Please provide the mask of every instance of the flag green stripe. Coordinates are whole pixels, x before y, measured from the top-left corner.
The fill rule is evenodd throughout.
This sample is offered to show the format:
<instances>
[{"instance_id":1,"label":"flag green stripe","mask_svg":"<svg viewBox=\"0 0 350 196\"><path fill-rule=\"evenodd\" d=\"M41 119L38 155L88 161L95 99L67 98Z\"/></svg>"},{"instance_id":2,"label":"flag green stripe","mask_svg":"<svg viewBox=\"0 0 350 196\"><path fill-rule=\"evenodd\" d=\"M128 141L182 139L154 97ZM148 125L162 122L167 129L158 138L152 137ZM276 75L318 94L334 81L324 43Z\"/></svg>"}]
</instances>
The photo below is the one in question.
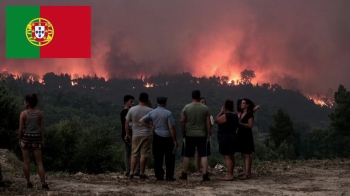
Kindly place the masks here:
<instances>
[{"instance_id":1,"label":"flag green stripe","mask_svg":"<svg viewBox=\"0 0 350 196\"><path fill-rule=\"evenodd\" d=\"M29 22L34 19L40 17L40 6L7 6L6 9L6 58L40 58L40 47L34 45L29 42L26 36L26 28Z\"/></svg>"}]
</instances>

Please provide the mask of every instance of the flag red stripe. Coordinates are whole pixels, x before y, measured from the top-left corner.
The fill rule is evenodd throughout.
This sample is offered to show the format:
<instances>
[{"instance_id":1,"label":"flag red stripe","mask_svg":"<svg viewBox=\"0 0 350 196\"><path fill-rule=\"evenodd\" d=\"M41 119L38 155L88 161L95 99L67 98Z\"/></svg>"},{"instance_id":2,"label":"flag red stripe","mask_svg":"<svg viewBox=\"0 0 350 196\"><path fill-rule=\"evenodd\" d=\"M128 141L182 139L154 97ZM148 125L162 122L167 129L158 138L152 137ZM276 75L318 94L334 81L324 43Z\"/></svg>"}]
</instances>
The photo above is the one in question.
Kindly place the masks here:
<instances>
[{"instance_id":1,"label":"flag red stripe","mask_svg":"<svg viewBox=\"0 0 350 196\"><path fill-rule=\"evenodd\" d=\"M54 30L54 35L52 40L48 45L40 47L40 58L91 58L91 6L40 6L40 17L49 20L53 26Z\"/></svg>"}]
</instances>

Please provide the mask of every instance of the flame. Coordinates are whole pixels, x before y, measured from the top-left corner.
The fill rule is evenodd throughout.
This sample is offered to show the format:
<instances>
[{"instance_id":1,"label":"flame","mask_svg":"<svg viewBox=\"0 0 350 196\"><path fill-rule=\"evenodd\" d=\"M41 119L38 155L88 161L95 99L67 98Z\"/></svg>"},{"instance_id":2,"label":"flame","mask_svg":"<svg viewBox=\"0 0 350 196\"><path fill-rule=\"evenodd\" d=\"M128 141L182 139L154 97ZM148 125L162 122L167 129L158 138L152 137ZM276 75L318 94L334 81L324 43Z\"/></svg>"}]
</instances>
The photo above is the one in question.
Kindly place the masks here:
<instances>
[{"instance_id":1,"label":"flame","mask_svg":"<svg viewBox=\"0 0 350 196\"><path fill-rule=\"evenodd\" d=\"M147 82L144 86L147 88L154 87L154 84L153 83L149 83Z\"/></svg>"},{"instance_id":2,"label":"flame","mask_svg":"<svg viewBox=\"0 0 350 196\"><path fill-rule=\"evenodd\" d=\"M316 94L317 95L306 94L306 96L308 99L313 101L316 105L325 106L331 108L334 106L334 100L331 99L324 95Z\"/></svg>"},{"instance_id":3,"label":"flame","mask_svg":"<svg viewBox=\"0 0 350 196\"><path fill-rule=\"evenodd\" d=\"M72 80L71 83L72 86L77 86L78 84L78 82Z\"/></svg>"}]
</instances>

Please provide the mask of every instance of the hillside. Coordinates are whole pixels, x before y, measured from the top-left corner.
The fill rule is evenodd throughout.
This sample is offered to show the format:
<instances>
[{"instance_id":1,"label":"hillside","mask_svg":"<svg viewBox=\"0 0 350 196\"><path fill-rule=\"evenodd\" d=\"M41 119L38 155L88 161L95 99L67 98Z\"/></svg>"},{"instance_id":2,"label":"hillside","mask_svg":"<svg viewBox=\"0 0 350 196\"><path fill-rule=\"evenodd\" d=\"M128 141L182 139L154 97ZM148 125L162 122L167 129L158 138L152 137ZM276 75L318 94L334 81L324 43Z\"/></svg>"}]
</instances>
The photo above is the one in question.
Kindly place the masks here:
<instances>
[{"instance_id":1,"label":"hillside","mask_svg":"<svg viewBox=\"0 0 350 196\"><path fill-rule=\"evenodd\" d=\"M70 175L65 173L51 173L47 174L47 181L50 187L50 191L41 191L40 186L39 177L35 174L32 175L32 180L34 184L34 190L28 190L25 186L25 180L22 171L16 164L21 163L17 160L9 160L8 157L14 157L6 150L0 149L0 160L3 167L3 173L7 187L0 188L0 195L166 195L184 195L188 196L197 195L250 195L254 196L269 195L307 195L311 196L334 195L350 195L350 159L296 161L290 162L265 162L253 163L253 174L251 179L246 181L240 181L237 177L234 181L228 182L223 182L219 180L223 173L211 167L210 172L212 173L210 182L201 182L201 177L190 175L188 181L162 182L155 181L153 170L147 170L150 179L144 181L140 181L136 178L131 182L123 177L122 173L110 173L95 175L84 174L80 172L75 174ZM180 175L181 168L177 168L176 176ZM240 165L235 169L241 169ZM236 177L237 171L234 172Z\"/></svg>"},{"instance_id":2,"label":"hillside","mask_svg":"<svg viewBox=\"0 0 350 196\"><path fill-rule=\"evenodd\" d=\"M33 77L34 74L24 74L20 76L7 75L6 81L9 87L17 96L22 97L26 94L31 93L35 93L39 94L40 103L38 108L51 114L51 110L55 110L55 115L48 115L47 126L59 122L62 118L73 115L79 116L84 115L90 115L103 117L114 116L118 119L119 112L123 106L123 95L130 94L137 98L140 92L145 92L149 93L151 102L156 106L156 96L168 96L168 103L167 107L173 112L177 122L180 117L180 113L184 105L191 101L191 91L195 89L201 90L202 95L207 99L207 103L213 115L217 114L226 99L232 99L235 101L240 98L248 97L256 104L260 104L262 109L256 115L255 125L257 126L260 132L268 132L268 127L273 121L273 116L278 108L282 108L290 115L300 133L309 131L310 127L324 127L328 126L329 122L328 114L333 110L329 107L317 105L299 92L285 89L277 84L266 84L257 85L238 83L229 83L222 77L196 78L189 73L173 74L163 74L137 79L122 79L112 78L107 81L103 78L86 76L73 79L70 75L66 74L57 75L53 73L46 73L39 84L38 76ZM69 108L73 110L69 112L63 111Z\"/></svg>"}]
</instances>

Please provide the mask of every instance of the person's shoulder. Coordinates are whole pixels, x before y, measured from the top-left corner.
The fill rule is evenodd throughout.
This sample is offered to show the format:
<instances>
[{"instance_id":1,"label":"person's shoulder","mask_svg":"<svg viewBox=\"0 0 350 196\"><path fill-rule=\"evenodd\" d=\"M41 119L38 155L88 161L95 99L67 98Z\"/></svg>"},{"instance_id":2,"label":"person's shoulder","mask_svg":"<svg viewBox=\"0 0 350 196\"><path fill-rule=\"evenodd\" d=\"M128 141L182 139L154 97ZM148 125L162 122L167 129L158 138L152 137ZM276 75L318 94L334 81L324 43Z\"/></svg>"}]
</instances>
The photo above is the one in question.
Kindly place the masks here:
<instances>
[{"instance_id":1,"label":"person's shoulder","mask_svg":"<svg viewBox=\"0 0 350 196\"><path fill-rule=\"evenodd\" d=\"M125 114L130 110L125 108L123 109L122 109L120 113L123 114Z\"/></svg>"}]
</instances>

